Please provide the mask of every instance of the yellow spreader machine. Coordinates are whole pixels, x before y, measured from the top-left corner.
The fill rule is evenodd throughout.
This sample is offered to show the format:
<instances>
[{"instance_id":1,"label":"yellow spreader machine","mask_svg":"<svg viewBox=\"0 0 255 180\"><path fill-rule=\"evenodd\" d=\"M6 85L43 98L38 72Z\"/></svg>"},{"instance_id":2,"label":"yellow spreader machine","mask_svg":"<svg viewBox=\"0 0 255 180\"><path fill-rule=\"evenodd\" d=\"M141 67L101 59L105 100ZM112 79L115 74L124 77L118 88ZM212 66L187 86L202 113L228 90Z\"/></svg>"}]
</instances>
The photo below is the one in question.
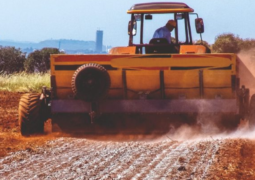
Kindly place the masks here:
<instances>
[{"instance_id":1,"label":"yellow spreader machine","mask_svg":"<svg viewBox=\"0 0 255 180\"><path fill-rule=\"evenodd\" d=\"M143 3L134 5L126 12L131 15L131 19L128 23L128 30L129 42L127 47L113 47L108 54L87 54L81 55L55 54L51 55L51 88L43 87L42 94L27 93L21 97L19 108L19 119L22 135L43 132L43 124L50 117L53 124L58 124L61 129L67 130L84 129L93 131L101 124L111 127L112 119L117 118L120 124L125 126L135 119L138 127L141 120L145 125L148 119L153 119L154 125L150 126L150 130L165 121L177 124L185 123L185 120L194 119L200 114L207 114L213 116L220 115L225 128L233 129L238 123L240 119L250 119L250 125L255 121L253 113L255 106L255 96L250 101L249 89L240 83L239 72L239 62L236 54L227 53L221 54L211 53L209 48L203 44L201 33L205 32L203 19L198 17L194 10L184 3L158 2L154 3ZM172 43L163 38L152 38L153 33L160 25L164 25L169 19L173 19L177 24L171 34ZM200 44L193 44L192 31L200 37Z\"/></svg>"}]
</instances>

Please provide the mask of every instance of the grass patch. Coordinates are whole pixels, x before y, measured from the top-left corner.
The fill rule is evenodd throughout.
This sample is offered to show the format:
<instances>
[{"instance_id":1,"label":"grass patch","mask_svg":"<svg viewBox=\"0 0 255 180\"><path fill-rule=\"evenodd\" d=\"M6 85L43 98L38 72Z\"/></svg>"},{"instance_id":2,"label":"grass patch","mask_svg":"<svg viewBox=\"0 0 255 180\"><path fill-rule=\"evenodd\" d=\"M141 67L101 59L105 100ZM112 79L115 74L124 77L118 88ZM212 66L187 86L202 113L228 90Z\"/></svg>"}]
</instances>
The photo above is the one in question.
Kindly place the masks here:
<instances>
[{"instance_id":1,"label":"grass patch","mask_svg":"<svg viewBox=\"0 0 255 180\"><path fill-rule=\"evenodd\" d=\"M30 73L20 72L22 73L8 74L0 74L0 91L19 92L41 92L43 86L50 87L50 73L43 73L45 74L39 73Z\"/></svg>"}]
</instances>

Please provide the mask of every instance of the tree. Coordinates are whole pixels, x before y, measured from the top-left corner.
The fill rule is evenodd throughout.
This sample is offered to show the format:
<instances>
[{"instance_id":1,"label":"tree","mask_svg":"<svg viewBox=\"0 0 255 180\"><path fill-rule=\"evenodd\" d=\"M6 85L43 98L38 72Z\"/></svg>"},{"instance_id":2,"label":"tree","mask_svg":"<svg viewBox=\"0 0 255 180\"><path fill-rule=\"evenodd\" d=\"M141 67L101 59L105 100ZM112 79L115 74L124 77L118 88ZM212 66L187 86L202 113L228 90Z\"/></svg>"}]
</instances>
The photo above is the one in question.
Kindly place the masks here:
<instances>
[{"instance_id":1,"label":"tree","mask_svg":"<svg viewBox=\"0 0 255 180\"><path fill-rule=\"evenodd\" d=\"M216 37L216 41L215 42L212 46L212 48L213 52L220 53L238 53L240 51L240 47L239 45L241 41L241 39L240 38L233 36L235 35L230 33L228 34L223 34Z\"/></svg>"},{"instance_id":2,"label":"tree","mask_svg":"<svg viewBox=\"0 0 255 180\"><path fill-rule=\"evenodd\" d=\"M1 72L9 74L15 72L19 72L24 70L24 66L23 65L25 61L26 58L24 53L22 53L20 49L16 49L15 47L4 47L0 46L0 70Z\"/></svg>"},{"instance_id":3,"label":"tree","mask_svg":"<svg viewBox=\"0 0 255 180\"><path fill-rule=\"evenodd\" d=\"M33 51L35 52L30 53L25 62L24 65L26 72L31 72L38 71L43 73L47 72L50 68L50 54L60 54L61 52L56 48L42 48L44 49Z\"/></svg>"}]
</instances>

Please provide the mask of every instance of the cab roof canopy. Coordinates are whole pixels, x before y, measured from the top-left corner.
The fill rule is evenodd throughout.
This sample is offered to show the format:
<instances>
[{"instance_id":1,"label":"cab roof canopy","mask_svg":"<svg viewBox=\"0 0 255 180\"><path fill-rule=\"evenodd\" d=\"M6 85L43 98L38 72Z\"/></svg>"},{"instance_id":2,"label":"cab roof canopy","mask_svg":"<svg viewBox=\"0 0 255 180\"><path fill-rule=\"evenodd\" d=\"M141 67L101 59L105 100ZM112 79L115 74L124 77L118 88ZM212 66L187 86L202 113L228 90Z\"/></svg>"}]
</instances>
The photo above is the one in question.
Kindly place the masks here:
<instances>
[{"instance_id":1,"label":"cab roof canopy","mask_svg":"<svg viewBox=\"0 0 255 180\"><path fill-rule=\"evenodd\" d=\"M154 2L150 3L146 3L136 4L131 7L127 12L129 14L134 14L151 13L149 14L158 13L164 13L187 12L194 12L194 10L184 3L170 2Z\"/></svg>"}]
</instances>

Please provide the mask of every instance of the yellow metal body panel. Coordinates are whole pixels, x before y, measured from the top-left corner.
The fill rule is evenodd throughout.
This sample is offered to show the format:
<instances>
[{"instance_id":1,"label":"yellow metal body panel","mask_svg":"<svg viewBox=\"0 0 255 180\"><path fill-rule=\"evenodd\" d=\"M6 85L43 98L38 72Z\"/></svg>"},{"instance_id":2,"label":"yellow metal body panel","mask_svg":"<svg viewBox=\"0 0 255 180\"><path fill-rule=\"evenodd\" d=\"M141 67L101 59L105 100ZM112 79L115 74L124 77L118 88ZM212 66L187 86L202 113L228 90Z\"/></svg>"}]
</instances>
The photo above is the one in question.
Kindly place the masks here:
<instances>
[{"instance_id":1,"label":"yellow metal body panel","mask_svg":"<svg viewBox=\"0 0 255 180\"><path fill-rule=\"evenodd\" d=\"M181 70L176 70L178 71L167 71L164 73L165 87L166 98L172 98L176 99L176 98L185 96L185 98L192 99L197 99L200 97L199 90L199 75L197 70L191 70L187 71L187 69L185 72Z\"/></svg>"},{"instance_id":2,"label":"yellow metal body panel","mask_svg":"<svg viewBox=\"0 0 255 180\"><path fill-rule=\"evenodd\" d=\"M136 47L134 46L130 46L128 47L116 47L112 48L109 52L109 54L119 55L128 54L135 54L136 52Z\"/></svg>"},{"instance_id":3,"label":"yellow metal body panel","mask_svg":"<svg viewBox=\"0 0 255 180\"><path fill-rule=\"evenodd\" d=\"M111 84L108 96L109 99L123 99L124 95L124 90L123 71L125 71L125 78L127 90L127 99L139 99L139 92L150 92L147 98L154 99L160 99L160 93L161 83L160 73L163 73L163 82L165 98L170 99L186 98L187 99L197 99L201 98L212 99L219 97L229 99L234 98L232 83L232 75L237 77L236 64L236 54L158 54L156 55L51 55L51 75L55 77L55 92L57 98L66 99L72 97L73 93L71 87L71 82L73 74L78 67L84 64L91 63L96 63L104 66L107 70L111 80Z\"/></svg>"},{"instance_id":4,"label":"yellow metal body panel","mask_svg":"<svg viewBox=\"0 0 255 180\"><path fill-rule=\"evenodd\" d=\"M231 86L231 78L232 73L231 71L221 70L210 71L208 70L209 71L204 71L203 77L204 89L204 97L211 99L216 98L214 97L219 96L222 98L229 98L233 97L233 94Z\"/></svg>"},{"instance_id":5,"label":"yellow metal body panel","mask_svg":"<svg viewBox=\"0 0 255 180\"><path fill-rule=\"evenodd\" d=\"M158 56L148 55L140 55L140 57L138 56L135 58L132 56L127 57L123 58L116 58L112 59L111 64L115 67L123 68L134 67L152 67L150 68L157 67L172 67L176 66L180 67L199 66L204 66L223 67L230 66L232 62L228 59L220 56L216 58L214 56L204 55L199 56L195 55L170 55L168 56L172 58L167 58L167 54L166 56L162 55L162 57ZM157 57L156 59L154 58Z\"/></svg>"},{"instance_id":6,"label":"yellow metal body panel","mask_svg":"<svg viewBox=\"0 0 255 180\"><path fill-rule=\"evenodd\" d=\"M206 49L205 46L201 45L181 45L180 48L180 54L187 54L191 53L200 54L206 53Z\"/></svg>"}]
</instances>

